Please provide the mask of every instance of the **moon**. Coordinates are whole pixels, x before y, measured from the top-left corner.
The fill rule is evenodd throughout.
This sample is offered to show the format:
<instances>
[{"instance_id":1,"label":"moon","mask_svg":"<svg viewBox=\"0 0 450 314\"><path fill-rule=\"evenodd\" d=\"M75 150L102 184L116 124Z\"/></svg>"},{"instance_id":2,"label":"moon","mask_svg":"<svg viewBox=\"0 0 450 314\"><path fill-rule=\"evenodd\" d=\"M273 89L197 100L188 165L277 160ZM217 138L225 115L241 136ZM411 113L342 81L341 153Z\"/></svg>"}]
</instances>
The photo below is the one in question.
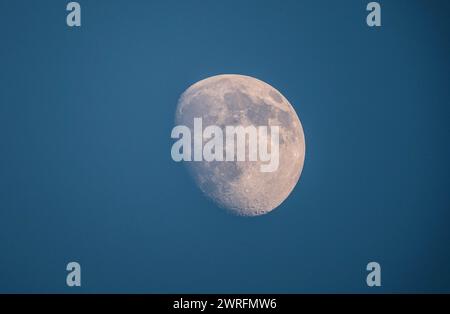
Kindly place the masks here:
<instances>
[{"instance_id":1,"label":"moon","mask_svg":"<svg viewBox=\"0 0 450 314\"><path fill-rule=\"evenodd\" d=\"M177 125L186 125L193 133L194 118L203 118L203 129L209 125L216 125L223 129L227 126L279 126L279 165L276 171L270 172L260 172L261 161L199 161L185 162L188 171L203 194L219 206L233 214L241 216L257 216L269 213L283 202L293 190L299 180L303 167L305 155L305 141L303 129L300 120L291 104L280 92L270 85L253 77L233 74L226 74L209 77L192 85L180 96L175 115L175 121Z\"/></svg>"}]
</instances>

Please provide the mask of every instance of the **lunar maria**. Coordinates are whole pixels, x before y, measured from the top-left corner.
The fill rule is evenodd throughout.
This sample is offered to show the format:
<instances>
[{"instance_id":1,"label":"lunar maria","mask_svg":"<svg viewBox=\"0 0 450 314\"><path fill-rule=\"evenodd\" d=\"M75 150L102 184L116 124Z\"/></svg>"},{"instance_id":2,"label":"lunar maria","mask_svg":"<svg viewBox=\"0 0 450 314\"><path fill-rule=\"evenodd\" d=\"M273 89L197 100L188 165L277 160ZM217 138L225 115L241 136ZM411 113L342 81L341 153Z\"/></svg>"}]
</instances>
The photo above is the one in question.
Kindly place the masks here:
<instances>
[{"instance_id":1,"label":"lunar maria","mask_svg":"<svg viewBox=\"0 0 450 314\"><path fill-rule=\"evenodd\" d=\"M203 122L201 117L199 118L194 118L194 133L192 137L190 128L184 125L175 126L172 131L171 136L174 139L178 139L172 146L171 154L173 161L205 161L209 162L216 161L226 161L230 162L239 161L261 161L260 172L272 172L278 170L279 160L279 126L270 126L270 135L267 126L225 126L225 143L222 128L215 125L209 125L203 131ZM194 158L192 158L192 145L194 149Z\"/></svg>"},{"instance_id":2,"label":"lunar maria","mask_svg":"<svg viewBox=\"0 0 450 314\"><path fill-rule=\"evenodd\" d=\"M175 123L171 133L172 142L171 155L174 161L183 163L194 183L202 193L219 207L235 215L251 217L267 214L282 204L293 190L299 180L302 171L305 154L305 141L302 125L294 108L282 93L270 85L258 79L248 76L236 74L223 74L206 78L191 85L180 95L175 112Z\"/></svg>"}]
</instances>

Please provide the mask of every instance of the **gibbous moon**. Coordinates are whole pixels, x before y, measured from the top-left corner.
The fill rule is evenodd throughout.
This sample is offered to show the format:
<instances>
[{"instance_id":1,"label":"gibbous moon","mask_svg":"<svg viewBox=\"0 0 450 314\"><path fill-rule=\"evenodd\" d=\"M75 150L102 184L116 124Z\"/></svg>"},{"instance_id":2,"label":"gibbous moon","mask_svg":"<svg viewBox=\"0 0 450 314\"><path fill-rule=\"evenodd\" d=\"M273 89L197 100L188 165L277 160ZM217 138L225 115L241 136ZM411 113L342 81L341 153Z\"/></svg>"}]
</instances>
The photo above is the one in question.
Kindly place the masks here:
<instances>
[{"instance_id":1,"label":"gibbous moon","mask_svg":"<svg viewBox=\"0 0 450 314\"><path fill-rule=\"evenodd\" d=\"M279 164L277 170L270 172L261 172L260 167L263 161L235 161L189 161L184 162L197 185L202 192L219 206L234 214L242 216L256 216L268 213L280 205L290 194L299 180L303 168L305 153L305 140L301 123L294 109L286 98L272 86L255 78L241 75L217 75L200 81L189 87L180 97L176 111L175 120L177 125L185 125L194 133L194 118L203 118L203 129L209 125L216 125L223 129L227 126L279 126Z\"/></svg>"}]
</instances>

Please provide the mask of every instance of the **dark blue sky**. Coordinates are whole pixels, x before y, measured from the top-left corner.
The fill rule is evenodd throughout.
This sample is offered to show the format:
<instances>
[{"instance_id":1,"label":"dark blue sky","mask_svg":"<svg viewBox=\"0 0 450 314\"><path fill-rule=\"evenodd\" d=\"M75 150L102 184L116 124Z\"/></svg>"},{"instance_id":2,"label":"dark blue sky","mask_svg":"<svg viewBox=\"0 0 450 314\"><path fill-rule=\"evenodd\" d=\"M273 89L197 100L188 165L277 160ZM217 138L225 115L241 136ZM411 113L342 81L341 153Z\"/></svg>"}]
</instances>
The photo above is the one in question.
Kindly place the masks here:
<instances>
[{"instance_id":1,"label":"dark blue sky","mask_svg":"<svg viewBox=\"0 0 450 314\"><path fill-rule=\"evenodd\" d=\"M82 28L72 30L65 25L67 1L0 1L0 292L346 292L450 292L449 167L450 2L446 1L382 1L382 28L370 28L365 24L367 1L117 1L82 1ZM302 121L306 139L306 159L302 176L292 195L277 209L268 215L249 219L228 215L202 196L182 166L170 158L171 136L177 99L186 88L200 79L226 72L253 76L274 86L289 99ZM77 260L82 266L82 288L66 288L66 263ZM366 287L366 263L377 260L382 266L382 288Z\"/></svg>"}]
</instances>

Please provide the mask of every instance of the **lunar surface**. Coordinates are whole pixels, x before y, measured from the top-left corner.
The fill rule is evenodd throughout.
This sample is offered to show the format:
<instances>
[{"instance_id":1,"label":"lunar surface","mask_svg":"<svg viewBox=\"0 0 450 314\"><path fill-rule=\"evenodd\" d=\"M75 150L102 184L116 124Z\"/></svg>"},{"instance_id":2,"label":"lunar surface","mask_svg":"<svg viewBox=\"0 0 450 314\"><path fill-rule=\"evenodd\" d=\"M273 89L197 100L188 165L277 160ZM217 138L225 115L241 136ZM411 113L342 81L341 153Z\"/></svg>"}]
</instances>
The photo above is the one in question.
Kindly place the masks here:
<instances>
[{"instance_id":1,"label":"lunar surface","mask_svg":"<svg viewBox=\"0 0 450 314\"><path fill-rule=\"evenodd\" d=\"M209 125L216 125L223 129L227 126L279 126L279 165L276 171L270 172L260 172L261 161L198 161L184 162L197 185L203 193L220 207L225 209L234 214L242 216L256 216L266 214L280 205L290 194L299 180L303 166L305 153L305 140L301 123L294 109L285 97L278 91L267 83L248 76L238 75L218 75L200 81L189 87L180 97L176 111L175 119L176 125L186 125L193 133L194 118L203 118L203 129Z\"/></svg>"}]
</instances>

